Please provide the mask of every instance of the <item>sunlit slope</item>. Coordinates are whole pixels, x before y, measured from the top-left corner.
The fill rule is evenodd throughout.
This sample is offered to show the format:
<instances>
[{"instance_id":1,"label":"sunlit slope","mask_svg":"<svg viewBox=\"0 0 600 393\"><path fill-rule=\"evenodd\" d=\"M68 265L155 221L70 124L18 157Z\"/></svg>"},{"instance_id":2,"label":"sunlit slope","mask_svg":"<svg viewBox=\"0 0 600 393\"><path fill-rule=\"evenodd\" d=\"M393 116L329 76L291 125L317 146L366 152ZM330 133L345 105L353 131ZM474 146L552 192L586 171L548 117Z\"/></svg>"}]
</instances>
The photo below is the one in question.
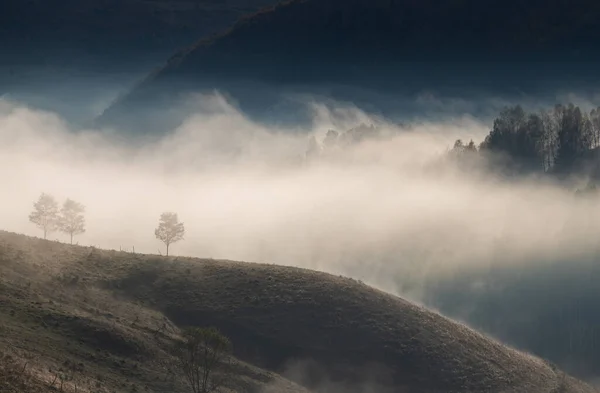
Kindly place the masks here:
<instances>
[{"instance_id":1,"label":"sunlit slope","mask_svg":"<svg viewBox=\"0 0 600 393\"><path fill-rule=\"evenodd\" d=\"M0 290L3 297L2 318L10 321L10 335L18 335L17 327L20 320L10 314L8 308L16 309L23 320L35 310L47 314L64 314L69 307L83 314L86 307L96 308L98 315L89 318L97 324L104 312L150 323L164 314L173 325L216 325L232 339L237 357L256 366L282 374L309 388L331 391L357 392L367 386L379 392L592 392L588 386L567 376L542 360L508 348L464 326L397 297L381 292L359 282L314 271L271 265L172 257L167 258L70 246L4 233L0 237L0 267L3 273ZM143 347L147 338L145 333L132 331L129 323L121 323L117 337L128 337L132 344L123 345L124 349ZM31 334L39 351L47 341L39 339L55 331L52 327ZM47 300L58 296L45 291L59 279L65 284L53 306ZM37 294L40 305L29 306L32 291ZM28 281L35 283L32 290L24 289Z\"/></svg>"}]
</instances>

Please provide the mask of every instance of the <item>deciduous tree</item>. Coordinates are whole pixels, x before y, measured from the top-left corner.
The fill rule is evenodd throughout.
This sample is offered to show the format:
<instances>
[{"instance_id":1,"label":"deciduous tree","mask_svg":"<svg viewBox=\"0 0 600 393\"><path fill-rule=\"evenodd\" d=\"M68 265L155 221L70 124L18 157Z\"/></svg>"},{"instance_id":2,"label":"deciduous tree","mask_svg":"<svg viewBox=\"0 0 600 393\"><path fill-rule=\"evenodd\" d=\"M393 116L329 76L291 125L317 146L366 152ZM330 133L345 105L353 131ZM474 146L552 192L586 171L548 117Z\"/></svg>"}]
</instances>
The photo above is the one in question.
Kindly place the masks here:
<instances>
[{"instance_id":1,"label":"deciduous tree","mask_svg":"<svg viewBox=\"0 0 600 393\"><path fill-rule=\"evenodd\" d=\"M70 199L67 199L64 203L59 216L59 229L70 236L70 242L72 245L74 235L85 233L85 216L84 218L85 207L81 204Z\"/></svg>"},{"instance_id":2,"label":"deciduous tree","mask_svg":"<svg viewBox=\"0 0 600 393\"><path fill-rule=\"evenodd\" d=\"M55 230L58 224L58 204L53 196L45 193L42 193L38 200L34 204L34 210L29 216L29 220L36 225L39 229L43 230L44 235L44 239L46 239L48 233Z\"/></svg>"},{"instance_id":3,"label":"deciduous tree","mask_svg":"<svg viewBox=\"0 0 600 393\"><path fill-rule=\"evenodd\" d=\"M161 214L158 228L156 228L155 233L156 238L162 241L166 246L166 255L169 256L169 249L170 245L181 240L183 240L185 232L184 224L179 222L177 214L172 212L166 212Z\"/></svg>"}]
</instances>

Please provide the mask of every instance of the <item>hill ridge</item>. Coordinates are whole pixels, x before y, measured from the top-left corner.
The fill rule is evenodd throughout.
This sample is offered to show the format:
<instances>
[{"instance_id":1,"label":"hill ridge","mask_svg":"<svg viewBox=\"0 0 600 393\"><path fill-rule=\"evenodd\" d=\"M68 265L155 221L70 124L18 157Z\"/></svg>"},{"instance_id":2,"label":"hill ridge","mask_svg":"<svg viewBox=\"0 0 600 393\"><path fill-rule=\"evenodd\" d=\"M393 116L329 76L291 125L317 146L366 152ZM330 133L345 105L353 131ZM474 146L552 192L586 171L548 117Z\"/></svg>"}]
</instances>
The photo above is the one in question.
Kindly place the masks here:
<instances>
[{"instance_id":1,"label":"hill ridge","mask_svg":"<svg viewBox=\"0 0 600 393\"><path fill-rule=\"evenodd\" d=\"M177 105L180 98L191 92L218 90L232 95L250 115L265 120L283 112L275 109L281 98L270 96L296 88L310 94L331 90L331 98L361 103L360 88L380 93L413 95L428 89L451 95L466 96L475 92L504 95L519 91L529 94L556 93L556 89L582 89L598 79L595 67L600 61L600 21L600 5L589 0L543 2L536 0L526 2L490 0L484 3L476 0L427 2L385 0L290 0L241 19L231 27L208 39L201 40L175 54L165 64L119 102L107 109L98 122L136 125L127 121L130 112L138 110L140 115L131 116L139 123L156 109ZM158 116L147 124L147 130L162 117ZM386 102L366 102L382 108ZM265 85L248 86L249 82Z\"/></svg>"},{"instance_id":2,"label":"hill ridge","mask_svg":"<svg viewBox=\"0 0 600 393\"><path fill-rule=\"evenodd\" d=\"M21 256L20 261L34 261L37 266L52 265L52 275L72 283L70 289L74 294L86 290L99 291L120 300L122 307L142 307L165 316L177 326L194 325L215 325L231 338L238 358L253 365L279 373L310 389L327 391L326 385L347 392L367 384L379 392L406 390L410 392L549 392L593 392L590 387L563 374L548 362L500 344L465 326L415 304L347 278L309 270L265 264L144 255L71 246L0 232L0 268L3 272L0 290L11 283L5 281L19 265L6 255ZM57 257L63 261L56 266Z\"/></svg>"}]
</instances>

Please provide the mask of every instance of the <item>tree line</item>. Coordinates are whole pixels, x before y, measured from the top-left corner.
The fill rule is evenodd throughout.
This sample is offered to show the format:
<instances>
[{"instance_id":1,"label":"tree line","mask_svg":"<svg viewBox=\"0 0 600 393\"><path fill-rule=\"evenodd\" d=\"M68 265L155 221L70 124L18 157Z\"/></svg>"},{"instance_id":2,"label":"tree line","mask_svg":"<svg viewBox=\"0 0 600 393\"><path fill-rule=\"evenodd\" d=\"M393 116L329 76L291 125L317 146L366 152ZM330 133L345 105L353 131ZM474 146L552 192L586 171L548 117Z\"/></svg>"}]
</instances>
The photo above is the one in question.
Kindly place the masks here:
<instances>
[{"instance_id":1,"label":"tree line","mask_svg":"<svg viewBox=\"0 0 600 393\"><path fill-rule=\"evenodd\" d=\"M29 220L42 230L45 240L48 234L55 231L60 231L70 236L70 244L73 244L73 237L86 232L85 208L82 204L71 199L66 199L61 208L55 198L51 195L43 192L38 199L33 205L33 210L29 216ZM185 231L184 223L180 222L177 213L171 212L163 212L159 219L159 224L154 233L156 238L161 241L166 245L166 255L169 256L169 249L171 245L184 239Z\"/></svg>"},{"instance_id":2,"label":"tree line","mask_svg":"<svg viewBox=\"0 0 600 393\"><path fill-rule=\"evenodd\" d=\"M587 112L578 106L570 103L557 105L549 109L537 111L527 111L520 105L505 107L494 120L490 132L479 145L472 141L465 143L459 138L450 150L451 156L459 159L463 163L469 163L470 159L485 158L486 168L508 175L535 174L547 174L563 176L584 172L600 179L600 107ZM316 157L330 149L343 148L366 140L383 139L395 136L395 132L390 132L373 125L362 124L346 131L329 130L320 143L314 136L310 136L305 153L306 158ZM479 167L485 163L477 161Z\"/></svg>"},{"instance_id":3,"label":"tree line","mask_svg":"<svg viewBox=\"0 0 600 393\"><path fill-rule=\"evenodd\" d=\"M599 175L597 162L600 143L600 107L587 112L573 104L559 104L550 109L537 112L528 112L518 105L503 109L493 123L492 129L480 145L476 146L473 141L465 145L460 139L455 142L452 153L460 158L482 156L491 159L492 168L508 174L524 174L539 173L563 176L586 171L595 176Z\"/></svg>"}]
</instances>

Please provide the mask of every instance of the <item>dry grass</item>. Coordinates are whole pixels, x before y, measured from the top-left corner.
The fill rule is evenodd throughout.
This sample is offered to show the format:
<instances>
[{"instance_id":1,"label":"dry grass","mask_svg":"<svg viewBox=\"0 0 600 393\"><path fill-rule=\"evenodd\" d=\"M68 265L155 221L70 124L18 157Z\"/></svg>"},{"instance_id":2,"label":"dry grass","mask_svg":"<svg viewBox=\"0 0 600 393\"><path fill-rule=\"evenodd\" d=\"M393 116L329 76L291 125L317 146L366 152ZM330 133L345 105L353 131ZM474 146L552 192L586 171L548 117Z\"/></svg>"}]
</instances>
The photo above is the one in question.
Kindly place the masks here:
<instances>
[{"instance_id":1,"label":"dry grass","mask_svg":"<svg viewBox=\"0 0 600 393\"><path fill-rule=\"evenodd\" d=\"M0 392L6 392L8 393L24 391L30 391L32 387L31 377L28 371L26 362L20 361L8 353L4 353L0 352Z\"/></svg>"},{"instance_id":2,"label":"dry grass","mask_svg":"<svg viewBox=\"0 0 600 393\"><path fill-rule=\"evenodd\" d=\"M391 392L592 392L591 388L566 376L544 361L506 347L466 327L404 300L376 290L354 280L302 269L260 264L143 255L64 245L0 232L0 344L9 340L13 346L34 355L41 370L66 363L81 365L80 387L92 391L185 391L169 350L182 325L217 326L233 340L235 356L246 363L237 363L235 379L229 387L236 392L302 392L301 388L272 373L280 373L314 390L337 392Z\"/></svg>"},{"instance_id":3,"label":"dry grass","mask_svg":"<svg viewBox=\"0 0 600 393\"><path fill-rule=\"evenodd\" d=\"M0 389L0 393L54 390L65 392L186 392L187 388L177 369L171 350L174 340L178 339L179 329L159 311L123 297L102 285L107 280L103 269L111 269L111 257L103 264L91 265L85 274L87 263L106 253L93 248L69 247L62 244L5 233L0 233L0 348L10 348L29 357L26 373L16 372L23 361L19 360L6 364L3 375L12 376ZM305 390L271 373L238 361L233 364L236 377L228 383L233 392L258 392L273 385L283 386L282 392L301 393ZM6 390L9 382L12 390ZM14 356L6 359L20 359Z\"/></svg>"}]
</instances>

